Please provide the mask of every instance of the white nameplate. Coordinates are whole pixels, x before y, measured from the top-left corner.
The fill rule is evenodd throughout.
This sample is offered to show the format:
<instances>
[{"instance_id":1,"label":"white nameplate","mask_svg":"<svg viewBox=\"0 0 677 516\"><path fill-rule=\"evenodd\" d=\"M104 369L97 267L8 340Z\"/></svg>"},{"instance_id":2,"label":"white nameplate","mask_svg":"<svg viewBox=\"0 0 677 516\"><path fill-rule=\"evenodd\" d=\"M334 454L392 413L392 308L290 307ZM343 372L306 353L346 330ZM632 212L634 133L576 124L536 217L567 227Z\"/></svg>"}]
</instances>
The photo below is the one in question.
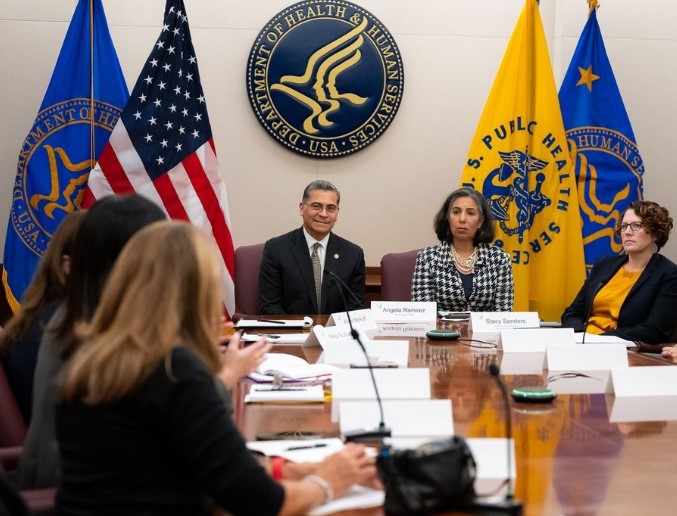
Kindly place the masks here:
<instances>
[{"instance_id":1,"label":"white nameplate","mask_svg":"<svg viewBox=\"0 0 677 516\"><path fill-rule=\"evenodd\" d=\"M547 346L554 345L575 345L575 339L573 328L531 328L529 329L504 329L500 331L502 348L504 353L529 352L544 352Z\"/></svg>"},{"instance_id":2,"label":"white nameplate","mask_svg":"<svg viewBox=\"0 0 677 516\"><path fill-rule=\"evenodd\" d=\"M510 475L511 479L516 479L516 463L514 449L514 441L503 438L467 438L466 441L471 451L476 464L476 477L474 485L476 493L490 493L494 496L504 497L506 489L505 482L508 477L508 467L507 458L509 449L511 456L511 468Z\"/></svg>"},{"instance_id":3,"label":"white nameplate","mask_svg":"<svg viewBox=\"0 0 677 516\"><path fill-rule=\"evenodd\" d=\"M437 317L437 304L434 302L407 302L385 301L372 301L371 308L374 313L374 319L379 323L402 323L421 322L436 323Z\"/></svg>"},{"instance_id":4,"label":"white nameplate","mask_svg":"<svg viewBox=\"0 0 677 516\"><path fill-rule=\"evenodd\" d=\"M628 367L628 360L627 351L624 345L620 344L610 344L603 346L548 346L546 349L546 368L550 371L579 371L602 370L609 370L615 367Z\"/></svg>"},{"instance_id":5,"label":"white nameplate","mask_svg":"<svg viewBox=\"0 0 677 516\"><path fill-rule=\"evenodd\" d=\"M386 426L391 429L393 437L427 437L432 439L447 438L453 434L452 400L387 400L383 402L384 419ZM370 430L378 427L380 420L380 414L378 403L373 401L350 401L342 402L339 411L339 421L341 433L365 429Z\"/></svg>"},{"instance_id":6,"label":"white nameplate","mask_svg":"<svg viewBox=\"0 0 677 516\"><path fill-rule=\"evenodd\" d=\"M677 395L669 396L649 396L627 397L614 397L609 419L610 423L637 422L651 422L656 425L659 422L664 422L677 420Z\"/></svg>"},{"instance_id":7,"label":"white nameplate","mask_svg":"<svg viewBox=\"0 0 677 516\"><path fill-rule=\"evenodd\" d=\"M616 397L663 396L677 396L677 367L665 366L645 366L641 367L636 367L620 369L612 369L612 379Z\"/></svg>"},{"instance_id":8,"label":"white nameplate","mask_svg":"<svg viewBox=\"0 0 677 516\"><path fill-rule=\"evenodd\" d=\"M401 400L417 400L430 399L431 395L430 380L430 370L426 368L379 368L373 370L375 380L382 400L394 399ZM340 404L344 401L375 400L375 392L371 377L368 369L354 369L339 369L332 376L332 421L336 421Z\"/></svg>"},{"instance_id":9,"label":"white nameplate","mask_svg":"<svg viewBox=\"0 0 677 516\"><path fill-rule=\"evenodd\" d=\"M559 394L588 394L613 393L613 387L611 381L611 373L608 368L603 370L567 371L548 371L545 383L548 388Z\"/></svg>"},{"instance_id":10,"label":"white nameplate","mask_svg":"<svg viewBox=\"0 0 677 516\"><path fill-rule=\"evenodd\" d=\"M349 327L352 322L353 328L357 329L372 330L375 334L378 329L373 313L371 309L360 309L351 311L348 313L344 311L331 314L326 324L326 327L339 326L344 326ZM350 317L350 322L348 319L348 314Z\"/></svg>"},{"instance_id":11,"label":"white nameplate","mask_svg":"<svg viewBox=\"0 0 677 516\"><path fill-rule=\"evenodd\" d=\"M362 339L363 343L372 366L377 367L384 367L388 365L393 365L397 367L407 367L409 354L409 341L405 340L376 340ZM347 342L329 342L324 345L323 361L326 363L341 366L348 366L352 365L363 366L367 366L367 359L364 352L354 340L351 339Z\"/></svg>"},{"instance_id":12,"label":"white nameplate","mask_svg":"<svg viewBox=\"0 0 677 516\"><path fill-rule=\"evenodd\" d=\"M545 351L537 352L503 353L500 365L500 374L505 375L539 375L543 373L545 358Z\"/></svg>"},{"instance_id":13,"label":"white nameplate","mask_svg":"<svg viewBox=\"0 0 677 516\"><path fill-rule=\"evenodd\" d=\"M537 312L471 312L470 317L470 325L473 332L482 332L486 333L497 332L503 329L526 328L539 328L539 318Z\"/></svg>"},{"instance_id":14,"label":"white nameplate","mask_svg":"<svg viewBox=\"0 0 677 516\"><path fill-rule=\"evenodd\" d=\"M341 343L346 344L354 341L349 326L337 326L325 327L321 325L314 325L307 339L304 344L304 347L320 346L324 349L328 345L332 343ZM363 329L357 329L359 337L365 342L369 338Z\"/></svg>"}]
</instances>

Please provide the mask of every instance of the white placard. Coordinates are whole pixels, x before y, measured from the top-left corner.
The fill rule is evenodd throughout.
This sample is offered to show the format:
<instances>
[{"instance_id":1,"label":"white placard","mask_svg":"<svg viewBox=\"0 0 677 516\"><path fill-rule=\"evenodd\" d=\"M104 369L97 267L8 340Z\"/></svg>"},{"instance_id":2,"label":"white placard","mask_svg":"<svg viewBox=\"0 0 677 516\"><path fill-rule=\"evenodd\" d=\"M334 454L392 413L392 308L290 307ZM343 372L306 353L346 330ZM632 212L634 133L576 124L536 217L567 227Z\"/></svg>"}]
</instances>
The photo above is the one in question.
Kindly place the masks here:
<instances>
[{"instance_id":1,"label":"white placard","mask_svg":"<svg viewBox=\"0 0 677 516\"><path fill-rule=\"evenodd\" d=\"M503 329L528 328L539 328L539 317L537 312L471 312L470 317L470 326L474 332L497 332Z\"/></svg>"},{"instance_id":2,"label":"white placard","mask_svg":"<svg viewBox=\"0 0 677 516\"><path fill-rule=\"evenodd\" d=\"M667 396L648 396L626 397L614 397L609 419L613 423L652 421L650 422L677 420L677 395L671 395ZM631 369L643 369L644 367Z\"/></svg>"},{"instance_id":3,"label":"white placard","mask_svg":"<svg viewBox=\"0 0 677 516\"><path fill-rule=\"evenodd\" d=\"M394 437L414 437L447 438L453 435L452 400L385 400L383 404L384 419L386 426L390 428ZM371 430L378 427L380 419L380 413L377 401L346 401L341 403L339 411L339 421L341 433L360 430Z\"/></svg>"},{"instance_id":4,"label":"white placard","mask_svg":"<svg viewBox=\"0 0 677 516\"><path fill-rule=\"evenodd\" d=\"M559 394L586 394L613 393L613 387L611 381L611 373L609 369L603 370L569 371L549 371L545 382L547 387Z\"/></svg>"},{"instance_id":5,"label":"white placard","mask_svg":"<svg viewBox=\"0 0 677 516\"><path fill-rule=\"evenodd\" d=\"M665 366L645 366L639 367L612 369L612 380L616 397L643 397L654 396L658 397L677 396L677 367Z\"/></svg>"},{"instance_id":6,"label":"white placard","mask_svg":"<svg viewBox=\"0 0 677 516\"><path fill-rule=\"evenodd\" d=\"M335 343L342 343L346 344L354 341L349 326L335 326L327 327L320 325L314 325L308 338L302 346L307 347L320 346L324 349L328 344ZM358 335L364 342L369 339L365 331L361 329L357 329Z\"/></svg>"},{"instance_id":7,"label":"white placard","mask_svg":"<svg viewBox=\"0 0 677 516\"><path fill-rule=\"evenodd\" d=\"M571 328L532 328L528 329L504 329L500 331L502 349L504 353L544 352L547 346L554 345L575 345L575 339L574 330Z\"/></svg>"},{"instance_id":8,"label":"white placard","mask_svg":"<svg viewBox=\"0 0 677 516\"><path fill-rule=\"evenodd\" d=\"M382 400L429 400L431 395L430 380L430 372L428 368L395 368L391 369L373 369L374 377ZM368 369L340 369L332 375L332 421L336 421L338 417L338 409L341 403L345 401L375 400L375 392L371 377Z\"/></svg>"},{"instance_id":9,"label":"white placard","mask_svg":"<svg viewBox=\"0 0 677 516\"><path fill-rule=\"evenodd\" d=\"M409 341L403 340L380 340L374 341L366 339L362 341L364 345L371 364L375 367L383 367L388 364L393 364L398 367L407 367L409 354ZM352 338L350 342L331 342L327 343L323 346L324 350L323 362L340 366L348 366L352 365L367 366L367 359L363 350L359 346Z\"/></svg>"},{"instance_id":10,"label":"white placard","mask_svg":"<svg viewBox=\"0 0 677 516\"><path fill-rule=\"evenodd\" d=\"M548 346L546 350L546 362L545 366L550 372L555 371L580 371L609 370L615 367L628 367L628 362L627 351L624 345L620 344L609 344L604 346Z\"/></svg>"},{"instance_id":11,"label":"white placard","mask_svg":"<svg viewBox=\"0 0 677 516\"><path fill-rule=\"evenodd\" d=\"M326 323L326 327L340 326L349 327L352 322L353 328L358 329L377 331L378 327L374 319L373 313L371 309L360 309L358 310L353 310L348 313L344 311L331 314ZM348 316L350 316L350 321L348 320Z\"/></svg>"},{"instance_id":12,"label":"white placard","mask_svg":"<svg viewBox=\"0 0 677 516\"><path fill-rule=\"evenodd\" d=\"M421 322L436 323L437 317L437 304L434 302L410 302L388 301L372 301L371 308L374 314L375 321L379 323L394 323L398 322L403 323Z\"/></svg>"},{"instance_id":13,"label":"white placard","mask_svg":"<svg viewBox=\"0 0 677 516\"><path fill-rule=\"evenodd\" d=\"M501 358L500 369L500 374L505 375L539 375L543 372L545 360L545 351L540 352L510 353L504 353Z\"/></svg>"},{"instance_id":14,"label":"white placard","mask_svg":"<svg viewBox=\"0 0 677 516\"><path fill-rule=\"evenodd\" d=\"M508 453L510 453L510 476L513 480L513 485L516 477L516 464L514 448L514 441L503 438L467 438L466 441L471 451L475 461L477 474L474 486L478 497L489 493L493 496L499 496L504 497L507 487L504 483L508 477Z\"/></svg>"}]
</instances>

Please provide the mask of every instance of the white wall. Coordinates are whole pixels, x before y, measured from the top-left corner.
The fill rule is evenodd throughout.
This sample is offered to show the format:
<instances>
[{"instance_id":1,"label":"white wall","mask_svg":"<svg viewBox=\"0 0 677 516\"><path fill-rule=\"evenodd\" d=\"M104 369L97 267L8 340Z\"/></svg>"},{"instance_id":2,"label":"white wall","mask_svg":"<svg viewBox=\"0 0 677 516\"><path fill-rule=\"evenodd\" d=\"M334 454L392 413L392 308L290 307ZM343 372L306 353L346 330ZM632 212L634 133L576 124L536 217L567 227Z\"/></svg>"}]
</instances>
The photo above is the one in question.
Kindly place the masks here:
<instances>
[{"instance_id":1,"label":"white wall","mask_svg":"<svg viewBox=\"0 0 677 516\"><path fill-rule=\"evenodd\" d=\"M252 44L261 27L279 11L294 2L286 0L185 0L220 162L228 190L233 234L236 246L260 242L300 225L297 207L303 186L317 177L333 181L342 192L341 213L335 231L363 246L368 265L378 265L382 254L424 246L435 241L431 219L446 194L457 187L470 142L512 30L525 1L521 0L353 0L379 18L394 36L403 57L405 86L401 107L390 128L374 144L355 154L335 160L316 160L295 155L274 141L259 125L248 103L245 85L246 62ZM677 119L677 3L672 0L617 0L604 2L598 13L606 47L628 111L645 165L645 197L667 206L677 220L677 202L673 201L677 176L674 161L672 120ZM40 106L76 0L3 0L0 15L0 114L0 247L4 239L18 152ZM130 90L163 24L164 0L104 0L109 25ZM586 0L541 0L541 14L549 41L556 82L560 84L587 16ZM666 246L665 254L677 261L677 237Z\"/></svg>"}]
</instances>

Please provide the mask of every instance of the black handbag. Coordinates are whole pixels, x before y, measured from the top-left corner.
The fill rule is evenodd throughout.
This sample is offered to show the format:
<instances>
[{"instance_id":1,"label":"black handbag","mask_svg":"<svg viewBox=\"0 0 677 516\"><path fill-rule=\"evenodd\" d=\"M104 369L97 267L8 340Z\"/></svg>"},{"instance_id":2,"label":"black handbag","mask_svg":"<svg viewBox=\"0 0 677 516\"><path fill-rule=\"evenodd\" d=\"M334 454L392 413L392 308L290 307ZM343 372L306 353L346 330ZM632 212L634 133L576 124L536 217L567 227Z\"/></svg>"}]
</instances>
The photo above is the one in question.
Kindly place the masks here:
<instances>
[{"instance_id":1,"label":"black handbag","mask_svg":"<svg viewBox=\"0 0 677 516\"><path fill-rule=\"evenodd\" d=\"M385 490L385 513L389 515L423 515L454 510L463 510L469 508L474 498L474 484L476 473L475 462L467 443L463 438L455 436L449 439L426 443L415 449L397 450L384 446L377 458L377 468Z\"/></svg>"}]
</instances>

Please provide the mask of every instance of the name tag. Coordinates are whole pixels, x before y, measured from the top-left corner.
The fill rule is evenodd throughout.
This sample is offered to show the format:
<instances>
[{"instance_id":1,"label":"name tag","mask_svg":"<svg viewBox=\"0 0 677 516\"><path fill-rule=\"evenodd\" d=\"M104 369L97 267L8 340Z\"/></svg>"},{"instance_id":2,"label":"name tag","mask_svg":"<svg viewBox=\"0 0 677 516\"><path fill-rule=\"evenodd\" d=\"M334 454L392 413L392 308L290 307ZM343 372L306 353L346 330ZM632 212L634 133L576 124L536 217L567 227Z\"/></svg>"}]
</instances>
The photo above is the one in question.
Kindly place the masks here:
<instances>
[{"instance_id":1,"label":"name tag","mask_svg":"<svg viewBox=\"0 0 677 516\"><path fill-rule=\"evenodd\" d=\"M503 329L528 328L539 328L539 318L537 312L471 312L470 317L470 325L473 332L497 332Z\"/></svg>"},{"instance_id":2,"label":"name tag","mask_svg":"<svg viewBox=\"0 0 677 516\"><path fill-rule=\"evenodd\" d=\"M334 343L336 344L341 343L348 344L354 341L349 326L335 326L327 327L320 325L314 325L308 337L303 346L306 347L321 346L324 350L329 345ZM357 329L358 332L363 340L368 339L363 329Z\"/></svg>"},{"instance_id":3,"label":"name tag","mask_svg":"<svg viewBox=\"0 0 677 516\"><path fill-rule=\"evenodd\" d=\"M371 305L371 309L374 313L374 318L377 323L396 323L423 322L436 323L437 313L437 304L434 302L405 302L383 301L372 301Z\"/></svg>"},{"instance_id":4,"label":"name tag","mask_svg":"<svg viewBox=\"0 0 677 516\"><path fill-rule=\"evenodd\" d=\"M327 322L326 327L339 326L349 326L348 315L350 316L350 321L355 329L373 330L373 333L377 333L378 327L374 319L374 316L371 309L352 310L349 313L343 312L332 313Z\"/></svg>"}]
</instances>

